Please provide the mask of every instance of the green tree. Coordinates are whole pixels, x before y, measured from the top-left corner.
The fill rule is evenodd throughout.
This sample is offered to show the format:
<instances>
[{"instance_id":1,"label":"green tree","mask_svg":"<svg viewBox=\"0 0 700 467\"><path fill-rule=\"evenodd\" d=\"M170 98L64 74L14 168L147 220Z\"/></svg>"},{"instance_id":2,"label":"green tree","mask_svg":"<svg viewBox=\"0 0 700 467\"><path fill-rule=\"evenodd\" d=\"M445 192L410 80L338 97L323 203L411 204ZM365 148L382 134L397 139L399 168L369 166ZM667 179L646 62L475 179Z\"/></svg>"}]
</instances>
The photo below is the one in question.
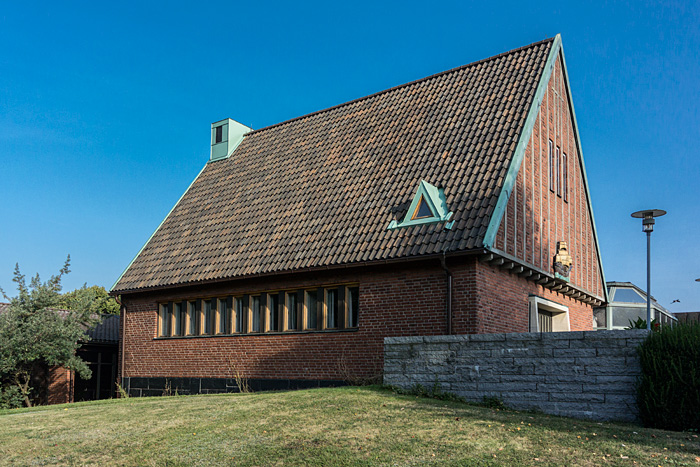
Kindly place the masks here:
<instances>
[{"instance_id":1,"label":"green tree","mask_svg":"<svg viewBox=\"0 0 700 467\"><path fill-rule=\"evenodd\" d=\"M69 273L70 257L69 255L59 274L53 276L46 282L41 281L38 274L32 278L28 286L17 264L15 269L13 281L17 284L18 295L13 298L8 297L0 287L0 292L10 303L9 310L0 316L0 375L3 386L0 399L21 399L25 406L32 406L32 375L35 364L41 363L53 366L62 366L75 371L81 378L89 378L92 374L86 363L76 355L76 350L80 347L80 343L90 339L84 331L96 323L89 310L75 310L69 313L59 311L61 300L61 281L63 276Z\"/></svg>"},{"instance_id":2,"label":"green tree","mask_svg":"<svg viewBox=\"0 0 700 467\"><path fill-rule=\"evenodd\" d=\"M108 293L104 287L96 285L89 287L85 283L81 288L65 293L61 298L61 307L65 309L78 311L87 310L92 313L99 315L104 314L120 314L120 307L115 298L109 296Z\"/></svg>"}]
</instances>

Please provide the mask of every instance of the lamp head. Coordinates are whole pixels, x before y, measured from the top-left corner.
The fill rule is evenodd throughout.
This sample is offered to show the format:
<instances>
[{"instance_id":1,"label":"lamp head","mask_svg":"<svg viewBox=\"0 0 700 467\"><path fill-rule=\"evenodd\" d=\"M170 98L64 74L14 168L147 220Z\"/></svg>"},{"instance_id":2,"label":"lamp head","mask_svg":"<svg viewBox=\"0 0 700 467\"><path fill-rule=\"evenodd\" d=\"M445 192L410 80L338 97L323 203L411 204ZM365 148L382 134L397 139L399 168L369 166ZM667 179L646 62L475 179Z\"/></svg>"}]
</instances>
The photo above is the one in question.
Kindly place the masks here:
<instances>
[{"instance_id":1,"label":"lamp head","mask_svg":"<svg viewBox=\"0 0 700 467\"><path fill-rule=\"evenodd\" d=\"M654 227L655 221L655 217L660 217L666 214L666 211L657 209L653 209L649 210L638 211L633 213L630 215L635 218L639 218L643 219L642 223L643 227L643 232L652 232Z\"/></svg>"}]
</instances>

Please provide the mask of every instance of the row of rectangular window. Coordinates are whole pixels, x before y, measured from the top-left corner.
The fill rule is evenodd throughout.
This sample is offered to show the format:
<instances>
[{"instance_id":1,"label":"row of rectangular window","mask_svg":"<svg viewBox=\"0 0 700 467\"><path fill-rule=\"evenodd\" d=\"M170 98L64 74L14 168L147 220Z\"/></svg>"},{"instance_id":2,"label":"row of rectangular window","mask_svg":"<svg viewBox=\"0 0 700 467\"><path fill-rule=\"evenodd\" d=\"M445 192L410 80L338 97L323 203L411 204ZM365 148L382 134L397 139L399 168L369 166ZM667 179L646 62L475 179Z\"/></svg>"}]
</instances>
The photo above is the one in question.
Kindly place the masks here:
<instances>
[{"instance_id":1,"label":"row of rectangular window","mask_svg":"<svg viewBox=\"0 0 700 467\"><path fill-rule=\"evenodd\" d=\"M549 139L548 146L549 174L549 188L552 192L556 192L557 196L561 197L563 196L564 201L568 203L568 159L566 153L560 152L560 148L557 146L554 153L553 148L553 141Z\"/></svg>"},{"instance_id":2,"label":"row of rectangular window","mask_svg":"<svg viewBox=\"0 0 700 467\"><path fill-rule=\"evenodd\" d=\"M164 303L159 303L158 326L158 337L213 335L334 329L357 328L359 323L359 286L344 285L332 287L321 287L313 289L272 292L249 295L207 298Z\"/></svg>"}]
</instances>

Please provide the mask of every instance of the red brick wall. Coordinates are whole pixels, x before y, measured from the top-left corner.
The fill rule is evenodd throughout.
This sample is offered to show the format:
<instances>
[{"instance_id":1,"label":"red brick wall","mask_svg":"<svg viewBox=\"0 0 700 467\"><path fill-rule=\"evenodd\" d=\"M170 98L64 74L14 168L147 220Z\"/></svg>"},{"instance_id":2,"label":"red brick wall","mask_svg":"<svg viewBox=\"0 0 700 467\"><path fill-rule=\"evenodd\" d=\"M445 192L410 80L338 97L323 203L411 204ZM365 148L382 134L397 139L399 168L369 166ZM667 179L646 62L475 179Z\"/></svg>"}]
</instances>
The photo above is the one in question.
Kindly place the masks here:
<instances>
[{"instance_id":1,"label":"red brick wall","mask_svg":"<svg viewBox=\"0 0 700 467\"><path fill-rule=\"evenodd\" d=\"M570 283L599 297L603 297L604 286L598 260L582 170L575 137L572 113L568 103L567 87L562 73L563 67L559 56L549 82L530 140L502 221L494 243L496 248L545 271L553 272L553 262L557 241L566 241L573 260ZM548 142L551 138L554 152L557 146L568 156L568 201L549 190Z\"/></svg>"},{"instance_id":2,"label":"red brick wall","mask_svg":"<svg viewBox=\"0 0 700 467\"><path fill-rule=\"evenodd\" d=\"M528 296L534 295L547 299L569 308L570 329L574 331L585 330L592 330L592 307L565 295L554 292L526 279L484 263L478 263L474 266L476 270L477 298L476 310L479 321L476 327L476 333L529 332L529 317Z\"/></svg>"},{"instance_id":3,"label":"red brick wall","mask_svg":"<svg viewBox=\"0 0 700 467\"><path fill-rule=\"evenodd\" d=\"M428 261L316 274L301 274L284 277L241 281L178 292L124 295L122 299L127 307L125 341L125 377L232 377L227 360L232 360L238 370L249 378L314 379L346 380L350 377L370 377L379 375L382 368L383 338L389 336L441 335L447 332L446 307L446 277L438 259ZM174 301L205 296L260 292L270 290L291 289L339 283L360 283L359 330L261 335L241 335L214 337L168 338L156 339L157 301ZM528 331L528 294L534 293L569 306L572 311L572 330L590 329L592 316L591 308L546 290L521 278L479 262L473 257L448 258L448 266L453 274L453 333Z\"/></svg>"},{"instance_id":4,"label":"red brick wall","mask_svg":"<svg viewBox=\"0 0 700 467\"><path fill-rule=\"evenodd\" d=\"M55 404L67 403L72 401L72 385L73 373L69 370L63 367L53 367L49 370L48 387L47 395L48 397L48 405Z\"/></svg>"},{"instance_id":5,"label":"red brick wall","mask_svg":"<svg viewBox=\"0 0 700 467\"><path fill-rule=\"evenodd\" d=\"M281 279L270 278L190 290L177 293L122 296L127 308L125 340L125 376L232 377L227 360L231 358L238 369L250 378L313 379L345 379L349 377L372 377L380 374L382 363L381 354L384 337L399 335L433 335L446 333L445 304L445 275L436 259L429 264L417 265L405 264L397 267L337 273L296 275ZM331 284L360 282L359 330L233 336L156 339L157 301L178 300L202 296L260 292L269 290L292 289Z\"/></svg>"}]
</instances>

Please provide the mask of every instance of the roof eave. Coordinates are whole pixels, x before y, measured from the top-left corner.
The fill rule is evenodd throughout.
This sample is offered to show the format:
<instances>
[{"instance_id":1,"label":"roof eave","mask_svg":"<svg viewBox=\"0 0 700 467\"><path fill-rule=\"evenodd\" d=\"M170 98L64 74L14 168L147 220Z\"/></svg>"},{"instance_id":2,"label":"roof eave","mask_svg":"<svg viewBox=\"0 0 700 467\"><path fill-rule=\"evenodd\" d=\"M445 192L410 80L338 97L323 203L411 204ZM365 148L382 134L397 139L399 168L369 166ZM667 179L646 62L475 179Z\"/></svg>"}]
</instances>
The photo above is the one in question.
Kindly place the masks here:
<instances>
[{"instance_id":1,"label":"roof eave","mask_svg":"<svg viewBox=\"0 0 700 467\"><path fill-rule=\"evenodd\" d=\"M187 287L216 284L226 282L241 280L247 280L265 277L331 270L339 270L388 264L412 262L416 262L433 259L440 259L446 256L451 257L471 256L485 253L487 251L482 248L475 248L467 250L450 251L427 255L419 255L396 258L366 261L360 262L302 268L230 277L187 282L154 286L149 287L114 290L110 291L111 295L141 293L145 293L183 287Z\"/></svg>"}]
</instances>

